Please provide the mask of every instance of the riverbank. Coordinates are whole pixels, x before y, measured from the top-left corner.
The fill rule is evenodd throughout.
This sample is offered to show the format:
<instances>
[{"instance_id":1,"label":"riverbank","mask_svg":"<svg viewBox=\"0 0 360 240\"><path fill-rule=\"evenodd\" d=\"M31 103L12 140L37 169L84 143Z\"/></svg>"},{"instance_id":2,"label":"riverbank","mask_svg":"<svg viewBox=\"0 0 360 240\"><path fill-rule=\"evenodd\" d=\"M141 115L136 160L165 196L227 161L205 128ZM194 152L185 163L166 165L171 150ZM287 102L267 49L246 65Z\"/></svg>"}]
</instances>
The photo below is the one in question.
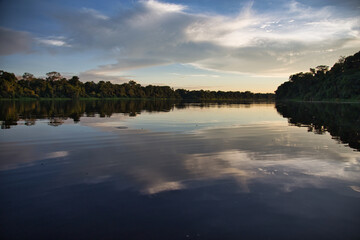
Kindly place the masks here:
<instances>
[{"instance_id":1,"label":"riverbank","mask_svg":"<svg viewBox=\"0 0 360 240\"><path fill-rule=\"evenodd\" d=\"M360 103L360 100L356 99L333 99L315 100L307 100L309 101L298 99L282 99L280 100L274 100L277 102L293 102L310 103Z\"/></svg>"}]
</instances>

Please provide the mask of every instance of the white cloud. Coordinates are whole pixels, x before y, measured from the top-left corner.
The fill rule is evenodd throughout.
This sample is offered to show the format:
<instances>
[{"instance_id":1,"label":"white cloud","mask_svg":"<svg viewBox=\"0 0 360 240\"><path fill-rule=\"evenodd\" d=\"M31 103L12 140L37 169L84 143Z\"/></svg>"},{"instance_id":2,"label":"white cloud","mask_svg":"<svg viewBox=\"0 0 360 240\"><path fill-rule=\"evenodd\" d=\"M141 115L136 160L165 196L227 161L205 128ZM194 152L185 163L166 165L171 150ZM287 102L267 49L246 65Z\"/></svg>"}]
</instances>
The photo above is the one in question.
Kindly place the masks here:
<instances>
[{"instance_id":1,"label":"white cloud","mask_svg":"<svg viewBox=\"0 0 360 240\"><path fill-rule=\"evenodd\" d=\"M207 17L204 21L191 24L186 30L189 39L193 41L208 42L212 42L218 45L237 48L242 47L261 47L268 43L267 47L271 48L271 46L275 41L279 44L290 44L294 43L311 44L318 44L324 41L331 41L339 39L352 37L359 38L360 36L357 29L359 25L360 18L348 18L338 19L331 16L333 10L326 8L316 10L308 8L299 7L298 4L290 4L289 13L277 12L270 14L257 14L249 10L241 12L238 16L231 18L223 16L211 17Z\"/></svg>"},{"instance_id":2,"label":"white cloud","mask_svg":"<svg viewBox=\"0 0 360 240\"><path fill-rule=\"evenodd\" d=\"M40 38L36 38L37 42L41 44L47 45L47 46L64 47L71 47L71 45L67 43L64 37L60 36L61 37L54 37Z\"/></svg>"},{"instance_id":3,"label":"white cloud","mask_svg":"<svg viewBox=\"0 0 360 240\"><path fill-rule=\"evenodd\" d=\"M179 4L165 3L153 0L150 0L146 1L142 1L143 4L150 9L152 9L156 11L167 12L180 12L186 9L187 7L183 5Z\"/></svg>"},{"instance_id":4,"label":"white cloud","mask_svg":"<svg viewBox=\"0 0 360 240\"><path fill-rule=\"evenodd\" d=\"M349 55L355 53L360 48L360 17L339 17L334 8L324 6L315 9L293 1L279 9L286 9L282 11L267 13L257 13L250 4L240 11L238 15L230 17L229 16L186 12L188 8L183 5L162 2L151 0L141 1L132 9L124 9L114 16L105 16L91 9L83 9L77 14L63 14L59 17L68 36L71 40L71 46L76 50L98 49L103 52L106 57L116 60L115 64L100 67L94 71L98 73L120 72L132 69L177 63L184 63L202 68L228 72L248 73L268 76L281 75L287 75L299 71L305 71L309 68L321 64L333 64L340 55ZM47 39L48 44L61 45L64 40L52 39Z\"/></svg>"}]
</instances>

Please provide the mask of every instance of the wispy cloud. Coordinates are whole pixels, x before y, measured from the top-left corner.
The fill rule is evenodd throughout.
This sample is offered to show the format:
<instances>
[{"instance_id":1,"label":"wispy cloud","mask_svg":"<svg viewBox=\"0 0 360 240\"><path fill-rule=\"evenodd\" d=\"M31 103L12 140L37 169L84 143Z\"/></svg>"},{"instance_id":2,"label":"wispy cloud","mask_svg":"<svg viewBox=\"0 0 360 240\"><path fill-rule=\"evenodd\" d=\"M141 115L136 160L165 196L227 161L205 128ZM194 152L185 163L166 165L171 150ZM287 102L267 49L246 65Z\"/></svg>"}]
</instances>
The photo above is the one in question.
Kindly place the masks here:
<instances>
[{"instance_id":1,"label":"wispy cloud","mask_svg":"<svg viewBox=\"0 0 360 240\"><path fill-rule=\"evenodd\" d=\"M170 73L173 75L178 76L182 78L189 77L193 77L208 78L216 78L220 77L219 75L211 74L188 74L174 73Z\"/></svg>"},{"instance_id":2,"label":"wispy cloud","mask_svg":"<svg viewBox=\"0 0 360 240\"><path fill-rule=\"evenodd\" d=\"M293 1L283 6L286 11L281 11L269 13L257 13L250 4L240 10L239 14L233 17L218 15L186 12L188 6L166 3L153 0L149 1L141 1L132 9L124 9L116 16L105 16L98 12L87 9L82 9L79 14L64 15L60 18L72 41L74 49L82 49L93 48L106 50L108 55L116 59L117 63L100 67L98 71L113 71L117 72L156 65L160 65L176 63L185 63L202 68L223 71L249 73L263 75L280 75L306 69L311 66L307 59L311 58L321 64L322 57L339 58L339 50L351 53L360 47L360 17L339 17L335 14L336 10L330 7L324 7L315 9ZM62 44L62 42L47 41L53 44Z\"/></svg>"},{"instance_id":3,"label":"wispy cloud","mask_svg":"<svg viewBox=\"0 0 360 240\"><path fill-rule=\"evenodd\" d=\"M107 16L102 14L94 9L88 8L82 8L81 12L92 15L95 18L103 20L107 20L110 18Z\"/></svg>"},{"instance_id":4,"label":"wispy cloud","mask_svg":"<svg viewBox=\"0 0 360 240\"><path fill-rule=\"evenodd\" d=\"M37 42L41 44L47 45L47 46L64 47L71 47L71 45L67 43L65 37L61 36L57 37L53 37L41 38L36 38Z\"/></svg>"},{"instance_id":5,"label":"wispy cloud","mask_svg":"<svg viewBox=\"0 0 360 240\"><path fill-rule=\"evenodd\" d=\"M340 55L351 55L360 48L360 16L353 16L341 15L335 7L327 6L311 7L295 1L285 2L275 10L258 12L251 2L238 11L237 15L231 15L197 12L189 6L152 0L140 0L130 7L121 9L112 14L105 14L95 9L83 8L76 11L63 11L55 16L61 25L61 37L52 36L36 38L37 43L45 47L59 48L64 47L71 48L71 54L77 52L98 51L98 59L106 59L114 64L103 65L99 60L99 67L91 70L93 74L107 76L117 74L121 76L124 71L154 66L181 63L218 72L243 73L261 76L285 76L298 71L305 71L310 67L320 64L331 64L338 59ZM4 41L1 45L1 51L10 54L14 52L28 50L29 37L24 33L17 33L21 35L17 40L20 47L14 47L15 42ZM0 38L5 38L3 33Z\"/></svg>"},{"instance_id":6,"label":"wispy cloud","mask_svg":"<svg viewBox=\"0 0 360 240\"><path fill-rule=\"evenodd\" d=\"M148 8L156 11L165 12L180 12L186 9L187 8L185 5L169 3L165 3L153 0L149 0L145 1L141 1L141 3L145 5Z\"/></svg>"}]
</instances>

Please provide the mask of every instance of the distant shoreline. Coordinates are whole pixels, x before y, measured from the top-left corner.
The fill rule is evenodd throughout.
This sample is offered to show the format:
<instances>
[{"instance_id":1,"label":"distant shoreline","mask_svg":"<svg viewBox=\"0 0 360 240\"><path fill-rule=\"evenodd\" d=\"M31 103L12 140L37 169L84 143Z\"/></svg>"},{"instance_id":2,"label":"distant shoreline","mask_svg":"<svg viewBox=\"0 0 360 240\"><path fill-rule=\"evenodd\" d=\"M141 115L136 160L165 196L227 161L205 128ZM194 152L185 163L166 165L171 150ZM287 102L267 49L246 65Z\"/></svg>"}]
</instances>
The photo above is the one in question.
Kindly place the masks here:
<instances>
[{"instance_id":1,"label":"distant shoreline","mask_svg":"<svg viewBox=\"0 0 360 240\"><path fill-rule=\"evenodd\" d=\"M248 91L220 91L175 89L169 86L161 86L151 85L143 86L131 80L127 83L117 84L109 81L89 82L82 82L77 76L67 79L57 72L49 72L46 79L36 77L32 74L28 73L24 73L22 77L16 77L14 73L11 73L0 70L0 98L7 98L14 99L18 98L51 99L102 99L106 98L117 99L180 99L203 100L242 100L275 99L275 93L255 93Z\"/></svg>"},{"instance_id":2,"label":"distant shoreline","mask_svg":"<svg viewBox=\"0 0 360 240\"><path fill-rule=\"evenodd\" d=\"M209 102L222 101L227 102L225 101L232 102L277 102L281 103L282 102L290 102L313 103L360 103L360 100L354 99L336 99L316 100L312 100L290 99L263 99L259 98L255 99L248 98L220 99L190 99L168 98L146 98L126 97L104 98L85 97L79 98L25 98L21 97L19 98L0 98L0 101L80 101L92 101L92 100L96 101L103 100L107 101L114 100L114 101L121 100L130 100L130 101L134 100L139 101L137 100L150 101L173 101L194 102L205 101Z\"/></svg>"},{"instance_id":3,"label":"distant shoreline","mask_svg":"<svg viewBox=\"0 0 360 240\"><path fill-rule=\"evenodd\" d=\"M311 103L360 103L360 100L354 99L336 99L318 100L308 100L290 99L277 99L276 102L294 102Z\"/></svg>"},{"instance_id":4,"label":"distant shoreline","mask_svg":"<svg viewBox=\"0 0 360 240\"><path fill-rule=\"evenodd\" d=\"M96 98L92 97L86 98L36 98L25 98L19 97L21 98L0 98L0 101L75 101L82 100L80 101L102 100L135 100L156 101L194 101L192 102L201 101L210 101L208 102L215 101L235 101L239 102L244 101L250 101L257 102L262 101L275 102L275 99L257 98L251 99L253 98L244 98L222 99L192 99L170 98L138 98L132 97L124 98L126 97L120 98Z\"/></svg>"}]
</instances>

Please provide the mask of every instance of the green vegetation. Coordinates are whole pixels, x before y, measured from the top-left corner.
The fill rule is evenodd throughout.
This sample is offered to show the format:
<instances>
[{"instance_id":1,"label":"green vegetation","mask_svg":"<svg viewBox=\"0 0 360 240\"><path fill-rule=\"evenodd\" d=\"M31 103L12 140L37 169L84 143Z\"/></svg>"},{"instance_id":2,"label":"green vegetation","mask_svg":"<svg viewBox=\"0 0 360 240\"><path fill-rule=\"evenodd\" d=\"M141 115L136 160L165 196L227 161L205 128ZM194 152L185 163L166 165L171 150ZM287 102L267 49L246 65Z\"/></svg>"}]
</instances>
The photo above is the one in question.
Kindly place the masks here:
<instances>
[{"instance_id":1,"label":"green vegetation","mask_svg":"<svg viewBox=\"0 0 360 240\"><path fill-rule=\"evenodd\" d=\"M190 91L183 89L179 89L175 90L168 86L157 86L149 85L144 87L134 81L130 81L122 84L113 84L107 80L107 82L101 81L97 83L93 82L81 82L77 76L73 76L70 80L63 77L57 72L49 72L46 79L37 78L32 74L28 73L24 73L22 78L18 79L13 73L9 73L4 71L0 71L0 98L6 98L10 99L19 98L68 98L72 99L87 98L144 98L167 99L181 99L204 100L269 100L274 99L274 94L270 93L263 94L259 93L233 91L229 92L219 91L206 91L202 90L196 91Z\"/></svg>"},{"instance_id":2,"label":"green vegetation","mask_svg":"<svg viewBox=\"0 0 360 240\"><path fill-rule=\"evenodd\" d=\"M276 99L280 100L289 99L309 101L326 100L349 100L360 101L360 51L352 56L346 58L342 57L339 60L330 70L328 66L321 65L315 68L316 69L311 68L310 71L305 73L301 72L290 76L289 80L278 87L276 91Z\"/></svg>"}]
</instances>

